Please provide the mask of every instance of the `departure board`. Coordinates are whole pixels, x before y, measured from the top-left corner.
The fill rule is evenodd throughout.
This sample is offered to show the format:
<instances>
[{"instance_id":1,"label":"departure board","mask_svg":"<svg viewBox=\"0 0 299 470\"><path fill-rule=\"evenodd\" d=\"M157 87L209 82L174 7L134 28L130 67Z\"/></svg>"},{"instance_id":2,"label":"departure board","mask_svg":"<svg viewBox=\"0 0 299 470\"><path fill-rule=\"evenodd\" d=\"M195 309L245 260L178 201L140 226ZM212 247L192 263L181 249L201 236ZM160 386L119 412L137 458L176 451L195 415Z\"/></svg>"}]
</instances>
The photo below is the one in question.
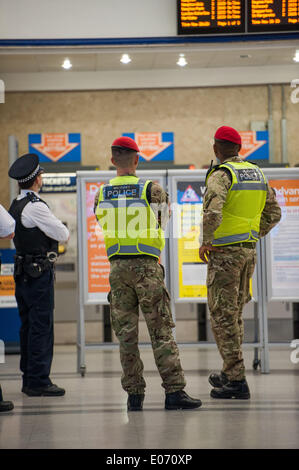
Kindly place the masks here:
<instances>
[{"instance_id":1,"label":"departure board","mask_svg":"<svg viewBox=\"0 0 299 470\"><path fill-rule=\"evenodd\" d=\"M293 31L299 31L299 0L274 0L270 1L258 0L249 0L248 31L249 32L270 32Z\"/></svg>"},{"instance_id":2,"label":"departure board","mask_svg":"<svg viewBox=\"0 0 299 470\"><path fill-rule=\"evenodd\" d=\"M178 34L208 34L245 33L244 0L207 0L203 1L195 0L179 0L178 4L179 8Z\"/></svg>"},{"instance_id":3,"label":"departure board","mask_svg":"<svg viewBox=\"0 0 299 470\"><path fill-rule=\"evenodd\" d=\"M299 0L194 0L177 0L178 6L178 35L216 35L239 34L289 32L299 31Z\"/></svg>"}]
</instances>

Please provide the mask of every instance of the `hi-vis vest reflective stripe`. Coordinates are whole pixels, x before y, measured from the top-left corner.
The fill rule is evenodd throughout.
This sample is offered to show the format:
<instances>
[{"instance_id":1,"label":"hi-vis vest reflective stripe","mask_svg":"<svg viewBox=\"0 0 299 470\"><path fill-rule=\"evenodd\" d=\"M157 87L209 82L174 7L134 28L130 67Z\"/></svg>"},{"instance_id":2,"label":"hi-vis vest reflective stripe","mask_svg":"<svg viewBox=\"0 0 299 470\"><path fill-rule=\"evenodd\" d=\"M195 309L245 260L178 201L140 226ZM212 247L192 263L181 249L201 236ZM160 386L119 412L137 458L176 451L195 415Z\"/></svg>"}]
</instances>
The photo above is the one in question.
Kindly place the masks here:
<instances>
[{"instance_id":1,"label":"hi-vis vest reflective stripe","mask_svg":"<svg viewBox=\"0 0 299 470\"><path fill-rule=\"evenodd\" d=\"M260 222L261 215L265 205L267 193L267 183L263 172L254 164L245 161L243 162L232 162L221 164L211 171L207 178L208 179L215 169L222 168L226 168L230 171L232 178L232 184L228 192L227 198L222 211L222 222L214 233L213 246L221 246L244 242L257 242L259 238Z\"/></svg>"},{"instance_id":2,"label":"hi-vis vest reflective stripe","mask_svg":"<svg viewBox=\"0 0 299 470\"><path fill-rule=\"evenodd\" d=\"M150 181L141 180L135 176L124 176L114 178L107 184L101 187L98 204L96 211L96 217L103 230L105 244L108 258L110 258L115 255L138 255L143 254L159 258L165 243L164 233L157 223L156 217L147 200L146 195L146 190Z\"/></svg>"}]
</instances>

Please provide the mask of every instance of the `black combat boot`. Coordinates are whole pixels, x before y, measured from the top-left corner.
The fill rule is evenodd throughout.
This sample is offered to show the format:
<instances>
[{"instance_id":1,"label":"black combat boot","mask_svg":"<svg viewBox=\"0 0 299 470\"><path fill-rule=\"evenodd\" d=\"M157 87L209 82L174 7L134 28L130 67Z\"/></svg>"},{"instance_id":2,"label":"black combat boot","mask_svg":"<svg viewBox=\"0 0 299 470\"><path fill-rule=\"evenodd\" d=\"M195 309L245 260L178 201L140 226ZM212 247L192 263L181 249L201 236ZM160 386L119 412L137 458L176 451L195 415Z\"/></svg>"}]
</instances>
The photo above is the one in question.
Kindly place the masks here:
<instances>
[{"instance_id":1,"label":"black combat boot","mask_svg":"<svg viewBox=\"0 0 299 470\"><path fill-rule=\"evenodd\" d=\"M220 388L228 382L228 379L225 373L221 371L221 373L220 374L214 373L210 374L209 378L209 382L213 387Z\"/></svg>"},{"instance_id":2,"label":"black combat boot","mask_svg":"<svg viewBox=\"0 0 299 470\"><path fill-rule=\"evenodd\" d=\"M127 403L127 407L128 411L141 411L143 408L144 394L129 394L128 397Z\"/></svg>"},{"instance_id":3,"label":"black combat boot","mask_svg":"<svg viewBox=\"0 0 299 470\"><path fill-rule=\"evenodd\" d=\"M202 404L201 400L191 398L185 391L181 390L171 393L166 393L165 404L165 409L169 410L186 409L190 409L199 408Z\"/></svg>"},{"instance_id":4,"label":"black combat boot","mask_svg":"<svg viewBox=\"0 0 299 470\"><path fill-rule=\"evenodd\" d=\"M229 381L224 385L220 388L216 388L212 389L210 394L212 398L221 399L230 399L234 398L239 399L250 399L250 393L248 385L246 379L239 381Z\"/></svg>"},{"instance_id":5,"label":"black combat boot","mask_svg":"<svg viewBox=\"0 0 299 470\"><path fill-rule=\"evenodd\" d=\"M14 407L13 403L10 401L4 401L3 399L2 390L0 386L0 412L11 411Z\"/></svg>"},{"instance_id":6,"label":"black combat boot","mask_svg":"<svg viewBox=\"0 0 299 470\"><path fill-rule=\"evenodd\" d=\"M31 389L28 387L24 387L22 388L22 392L29 396L33 397L34 396L49 396L47 397L64 396L66 391L62 388L61 388L54 384L51 384L44 387L42 387Z\"/></svg>"}]
</instances>

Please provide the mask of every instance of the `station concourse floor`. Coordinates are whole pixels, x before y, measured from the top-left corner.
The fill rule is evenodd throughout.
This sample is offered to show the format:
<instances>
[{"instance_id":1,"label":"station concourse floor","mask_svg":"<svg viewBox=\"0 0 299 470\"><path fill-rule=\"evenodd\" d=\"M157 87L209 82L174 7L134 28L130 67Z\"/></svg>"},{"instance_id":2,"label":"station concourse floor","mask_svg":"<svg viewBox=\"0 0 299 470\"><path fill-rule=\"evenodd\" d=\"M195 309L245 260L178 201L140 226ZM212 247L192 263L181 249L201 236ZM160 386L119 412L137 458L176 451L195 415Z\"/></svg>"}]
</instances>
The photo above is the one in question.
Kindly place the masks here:
<instances>
[{"instance_id":1,"label":"station concourse floor","mask_svg":"<svg viewBox=\"0 0 299 470\"><path fill-rule=\"evenodd\" d=\"M53 382L66 389L65 397L28 397L21 393L21 379L18 355L6 355L6 364L0 364L0 379L5 400L13 400L15 408L11 413L0 413L0 449L278 449L299 449L299 364L293 364L290 359L291 348L270 349L271 374L263 374L252 369L253 349L244 350L247 378L252 396L251 400L213 400L209 395L211 387L206 380L210 372L219 370L221 362L218 352L213 349L205 349L180 347L181 359L187 381L186 391L193 397L198 397L204 402L200 409L189 411L165 411L164 406L164 394L151 349L141 348L141 355L145 368L145 378L147 385L143 412L127 412L126 405L127 396L120 386L121 369L118 349L110 350L86 351L87 372L85 378L76 373L76 346L56 346L51 377Z\"/></svg>"}]
</instances>

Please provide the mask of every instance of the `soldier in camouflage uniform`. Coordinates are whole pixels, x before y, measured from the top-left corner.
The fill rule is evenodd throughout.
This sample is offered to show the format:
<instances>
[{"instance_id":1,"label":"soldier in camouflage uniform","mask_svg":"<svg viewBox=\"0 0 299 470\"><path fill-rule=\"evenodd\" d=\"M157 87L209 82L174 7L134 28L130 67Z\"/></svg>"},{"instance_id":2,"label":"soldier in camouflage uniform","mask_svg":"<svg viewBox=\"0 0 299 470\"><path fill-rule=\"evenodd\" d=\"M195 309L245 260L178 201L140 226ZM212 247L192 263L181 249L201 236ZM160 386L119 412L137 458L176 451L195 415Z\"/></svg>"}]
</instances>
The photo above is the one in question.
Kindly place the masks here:
<instances>
[{"instance_id":1,"label":"soldier in camouflage uniform","mask_svg":"<svg viewBox=\"0 0 299 470\"><path fill-rule=\"evenodd\" d=\"M253 274L256 262L256 241L237 242L220 246L215 245L215 231L220 227L223 220L223 212L232 183L232 177L227 168L217 166L208 178L203 205L203 239L199 253L201 260L208 263L207 285L208 291L208 303L210 311L212 328L219 351L223 360L223 368L220 374L210 374L209 381L214 388L211 392L212 398L238 398L247 399L251 397L246 380L244 362L242 354L242 345L244 333L242 314L243 306L251 299L250 290L250 280ZM216 131L214 151L221 164L228 163L232 164L245 162L237 155L241 147L241 137L234 129L224 126ZM277 202L275 192L266 182L265 187L266 195L264 205L261 214L258 237L263 237L278 223L281 217L281 210ZM242 216L246 217L246 207ZM246 191L248 195L251 191Z\"/></svg>"},{"instance_id":2,"label":"soldier in camouflage uniform","mask_svg":"<svg viewBox=\"0 0 299 470\"><path fill-rule=\"evenodd\" d=\"M146 384L143 375L143 366L138 347L138 323L140 306L145 318L152 344L155 361L166 393L165 404L165 409L186 409L197 408L201 406L201 401L189 397L183 390L186 384L180 361L178 348L172 334L173 322L170 306L170 298L164 282L164 268L159 263L158 258L144 254L126 255L116 254L110 258L111 267L109 280L111 289L109 296L112 326L120 343L120 355L123 372L121 381L123 389L128 393L128 410L137 411L142 409ZM138 163L138 148L134 140L123 136L112 143L112 163L116 166L118 177L125 177L123 181L127 181L129 176L134 176ZM156 182L151 182L147 187L146 197L151 206L160 227L164 230L169 216L168 195ZM95 200L95 214L98 205L100 196L98 191Z\"/></svg>"}]
</instances>

